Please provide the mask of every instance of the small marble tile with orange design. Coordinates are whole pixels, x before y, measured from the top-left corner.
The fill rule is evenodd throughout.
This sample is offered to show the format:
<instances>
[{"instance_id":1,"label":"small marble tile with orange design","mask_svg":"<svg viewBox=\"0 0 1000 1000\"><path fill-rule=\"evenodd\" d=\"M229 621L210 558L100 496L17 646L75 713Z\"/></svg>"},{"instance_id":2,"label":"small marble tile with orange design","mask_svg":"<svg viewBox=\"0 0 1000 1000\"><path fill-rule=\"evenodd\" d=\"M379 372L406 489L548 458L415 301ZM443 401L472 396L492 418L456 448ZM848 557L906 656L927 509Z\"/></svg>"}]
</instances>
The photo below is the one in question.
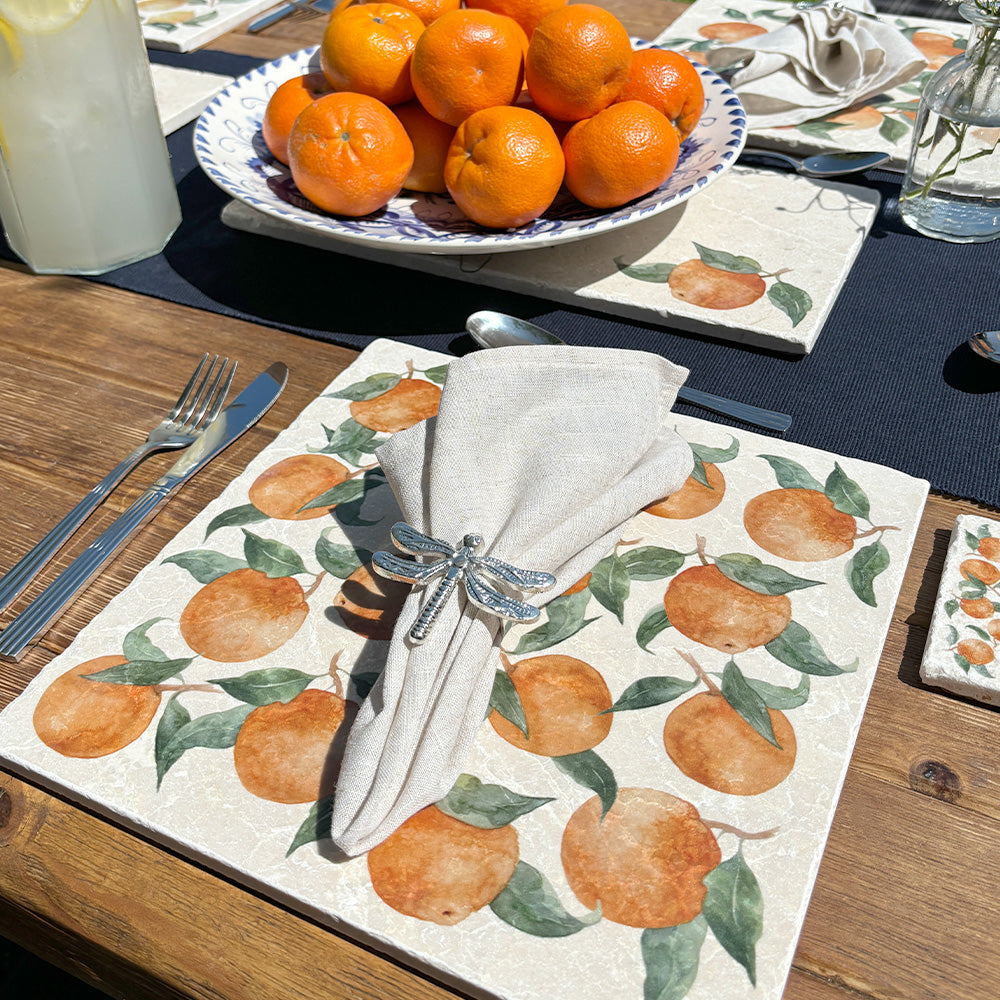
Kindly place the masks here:
<instances>
[{"instance_id":1,"label":"small marble tile with orange design","mask_svg":"<svg viewBox=\"0 0 1000 1000\"><path fill-rule=\"evenodd\" d=\"M1000 521L963 514L956 519L951 538L920 671L925 683L991 704L1000 704Z\"/></svg>"}]
</instances>

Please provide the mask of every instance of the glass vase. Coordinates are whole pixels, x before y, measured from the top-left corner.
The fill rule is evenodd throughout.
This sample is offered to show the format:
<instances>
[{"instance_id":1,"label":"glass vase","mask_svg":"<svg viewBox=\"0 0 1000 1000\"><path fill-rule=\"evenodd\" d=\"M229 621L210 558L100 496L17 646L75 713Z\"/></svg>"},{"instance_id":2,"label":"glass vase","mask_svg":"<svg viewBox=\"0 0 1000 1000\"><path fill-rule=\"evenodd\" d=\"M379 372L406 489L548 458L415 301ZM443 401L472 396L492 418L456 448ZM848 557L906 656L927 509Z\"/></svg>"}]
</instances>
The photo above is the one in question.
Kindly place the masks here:
<instances>
[{"instance_id":1,"label":"glass vase","mask_svg":"<svg viewBox=\"0 0 1000 1000\"><path fill-rule=\"evenodd\" d=\"M181 212L159 119L135 0L1 0L0 5L0 216L11 248L37 273L99 274L159 252L180 222Z\"/></svg>"},{"instance_id":2,"label":"glass vase","mask_svg":"<svg viewBox=\"0 0 1000 1000\"><path fill-rule=\"evenodd\" d=\"M910 155L902 183L899 206L902 219L909 227L925 235L954 242L983 242L1000 237L1000 0L967 0L958 10L972 26L967 51L946 62L924 86L915 123Z\"/></svg>"}]
</instances>

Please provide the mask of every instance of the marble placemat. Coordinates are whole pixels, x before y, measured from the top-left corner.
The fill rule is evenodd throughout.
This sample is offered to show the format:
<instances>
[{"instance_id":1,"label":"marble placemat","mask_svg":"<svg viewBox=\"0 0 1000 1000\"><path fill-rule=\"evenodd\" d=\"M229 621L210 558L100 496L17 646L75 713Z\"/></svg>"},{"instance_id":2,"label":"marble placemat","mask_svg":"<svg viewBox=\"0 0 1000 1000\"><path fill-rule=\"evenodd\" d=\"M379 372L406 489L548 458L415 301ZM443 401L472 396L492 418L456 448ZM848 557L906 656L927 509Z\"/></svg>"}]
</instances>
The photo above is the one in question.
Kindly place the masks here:
<instances>
[{"instance_id":1,"label":"marble placemat","mask_svg":"<svg viewBox=\"0 0 1000 1000\"><path fill-rule=\"evenodd\" d=\"M168 135L197 118L212 99L233 80L229 76L151 62L150 66L156 103L164 136Z\"/></svg>"},{"instance_id":2,"label":"marble placemat","mask_svg":"<svg viewBox=\"0 0 1000 1000\"><path fill-rule=\"evenodd\" d=\"M990 704L1000 704L1000 665L997 661L997 642L1000 637L1000 521L974 515L961 515L955 521L946 557L920 669L921 678L928 684Z\"/></svg>"},{"instance_id":3,"label":"marble placemat","mask_svg":"<svg viewBox=\"0 0 1000 1000\"><path fill-rule=\"evenodd\" d=\"M624 228L559 246L486 255L454 255L409 253L349 242L296 226L234 201L224 208L221 220L234 228L377 261L531 295L553 301L721 339L799 354L811 351L878 212L879 194L857 186L735 166L684 204ZM753 223L749 225L744 206L753 207Z\"/></svg>"},{"instance_id":4,"label":"marble placemat","mask_svg":"<svg viewBox=\"0 0 1000 1000\"><path fill-rule=\"evenodd\" d=\"M0 756L6 765L142 834L467 992L507 1000L777 999L781 996L927 492L927 483L889 469L678 414L675 425L697 456L692 477L675 496L638 514L612 552L546 610L539 624L509 630L488 717L456 789L366 856L345 861L328 840L330 806L343 726L380 671L401 594L373 586L364 564L387 540L398 510L371 453L386 435L434 411L449 357L389 341L376 341L143 570L0 715ZM310 497L319 517L295 520Z\"/></svg>"},{"instance_id":5,"label":"marble placemat","mask_svg":"<svg viewBox=\"0 0 1000 1000\"><path fill-rule=\"evenodd\" d=\"M903 170L908 157L915 117L922 88L936 69L963 49L968 35L967 23L888 14L882 19L895 26L928 58L928 69L902 85L842 111L798 125L750 131L754 144L798 154L850 151L883 151L891 154L885 169ZM753 0L697 0L653 41L682 52L694 61L705 62L704 53L712 48L779 28L791 15L789 3L758 3Z\"/></svg>"},{"instance_id":6,"label":"marble placemat","mask_svg":"<svg viewBox=\"0 0 1000 1000\"><path fill-rule=\"evenodd\" d=\"M236 26L262 12L278 5L279 0L136 0L146 47L173 51L186 52L207 44Z\"/></svg>"}]
</instances>

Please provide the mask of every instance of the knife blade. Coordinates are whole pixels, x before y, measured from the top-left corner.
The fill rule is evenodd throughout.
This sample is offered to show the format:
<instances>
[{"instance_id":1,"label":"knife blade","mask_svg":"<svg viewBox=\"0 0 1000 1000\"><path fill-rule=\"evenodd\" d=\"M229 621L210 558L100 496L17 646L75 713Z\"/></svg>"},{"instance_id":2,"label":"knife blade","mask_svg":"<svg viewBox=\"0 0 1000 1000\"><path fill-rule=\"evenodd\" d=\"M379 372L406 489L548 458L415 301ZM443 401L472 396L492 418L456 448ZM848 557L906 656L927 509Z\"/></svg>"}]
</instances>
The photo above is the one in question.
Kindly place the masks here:
<instances>
[{"instance_id":1,"label":"knife blade","mask_svg":"<svg viewBox=\"0 0 1000 1000\"><path fill-rule=\"evenodd\" d=\"M229 404L168 471L155 482L66 568L50 585L0 632L0 659L17 662L37 635L57 618L74 597L128 538L143 525L174 492L261 418L279 397L287 381L288 369L283 363L275 363L255 379Z\"/></svg>"},{"instance_id":2,"label":"knife blade","mask_svg":"<svg viewBox=\"0 0 1000 1000\"><path fill-rule=\"evenodd\" d=\"M303 2L303 0L288 0L288 1L250 21L247 27L248 33L256 33L286 17L298 9L314 12L327 13L331 12L338 0L313 0L313 2Z\"/></svg>"}]
</instances>

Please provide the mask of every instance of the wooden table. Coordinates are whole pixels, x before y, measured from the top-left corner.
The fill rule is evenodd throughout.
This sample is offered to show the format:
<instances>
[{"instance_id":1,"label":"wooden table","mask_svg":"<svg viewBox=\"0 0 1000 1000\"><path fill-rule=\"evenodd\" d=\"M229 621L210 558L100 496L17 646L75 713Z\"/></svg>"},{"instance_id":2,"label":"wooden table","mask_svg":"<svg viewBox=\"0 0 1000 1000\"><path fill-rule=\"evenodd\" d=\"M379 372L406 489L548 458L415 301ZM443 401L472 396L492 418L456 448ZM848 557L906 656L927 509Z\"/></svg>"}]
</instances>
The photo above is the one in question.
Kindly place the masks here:
<instances>
[{"instance_id":1,"label":"wooden table","mask_svg":"<svg viewBox=\"0 0 1000 1000\"><path fill-rule=\"evenodd\" d=\"M928 501L784 995L790 1000L932 1000L982 1000L995 995L1000 969L994 858L1000 836L1000 782L995 761L1000 721L996 711L922 686L917 673L949 533L957 513L997 513L933 494ZM201 352L211 350L238 357L248 374L279 358L294 373L284 394L266 418L194 479L128 546L19 665L0 667L0 708L7 704L73 636L355 356L353 351L76 279L33 276L20 266L1 264L0 280L0 400L4 416L0 431L0 573L5 571L89 488L94 477L141 440L171 401ZM178 997L247 1000L442 1000L459 995L25 781L0 771L0 933L112 995L154 1000ZM216 47L271 58L318 41L323 22L295 16L254 37L238 30L221 39ZM13 610L21 606L174 459L161 453L119 489ZM617 0L609 5L636 35L653 35L680 5L652 0Z\"/></svg>"}]
</instances>

